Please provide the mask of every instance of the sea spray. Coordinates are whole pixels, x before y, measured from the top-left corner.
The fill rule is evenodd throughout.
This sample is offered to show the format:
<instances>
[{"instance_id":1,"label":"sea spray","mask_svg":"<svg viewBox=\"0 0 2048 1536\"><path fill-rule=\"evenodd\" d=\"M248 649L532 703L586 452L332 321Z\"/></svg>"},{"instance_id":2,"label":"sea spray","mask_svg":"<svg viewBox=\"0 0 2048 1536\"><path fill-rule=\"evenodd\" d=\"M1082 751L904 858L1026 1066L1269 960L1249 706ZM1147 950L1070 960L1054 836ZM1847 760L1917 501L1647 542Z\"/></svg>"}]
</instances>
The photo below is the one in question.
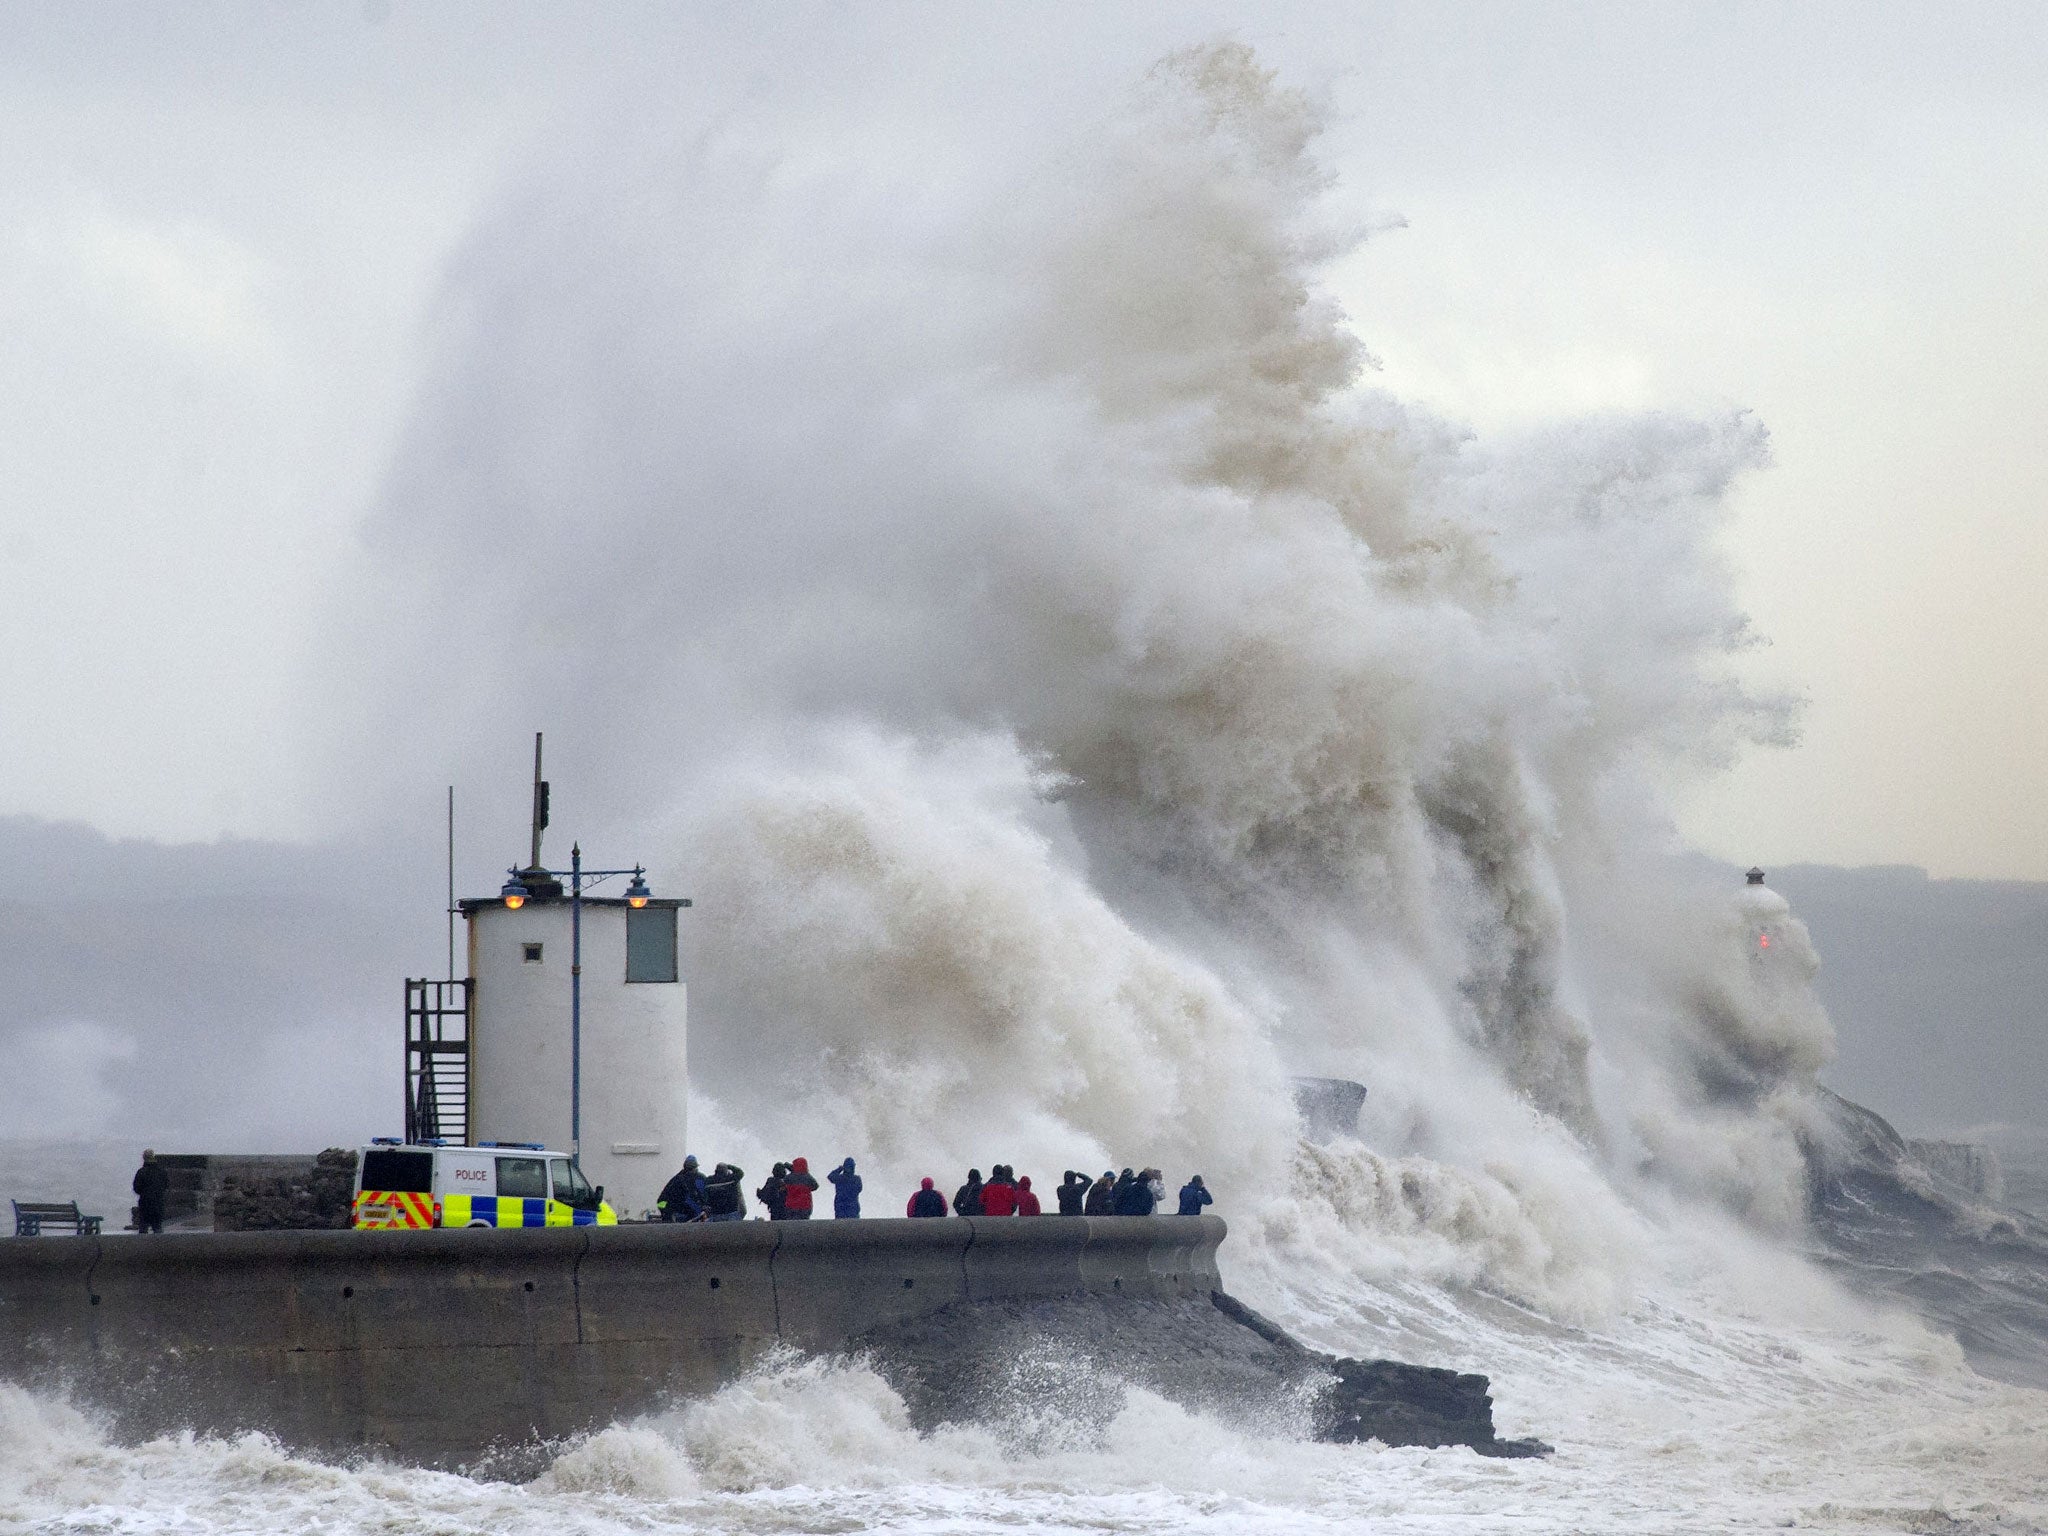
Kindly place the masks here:
<instances>
[{"instance_id":1,"label":"sea spray","mask_svg":"<svg viewBox=\"0 0 2048 1536\"><path fill-rule=\"evenodd\" d=\"M460 699L475 744L542 717L586 743L576 794L598 817L655 829L692 890L693 1092L765 1145L862 1154L876 1190L998 1158L1045 1171L1146 1162L1206 1173L1250 1245L1283 1232L1297 1261L1318 1240L1335 1266L1407 1251L1427 1276L1481 1280L1572 1318L1614 1306L1637 1263L1626 1189L1643 1175L1781 1223L1797 1214L1796 1103L1826 1051L1825 1019L1743 982L1744 953L1707 915L1725 904L1658 861L1657 782L1784 730L1782 707L1742 691L1725 659L1749 641L1713 543L1729 483L1765 452L1749 421L1603 420L1486 446L1360 385L1369 358L1318 275L1366 226L1312 156L1322 106L1277 82L1237 43L1165 59L1125 111L975 205L876 248L864 225L795 227L807 173L762 174L775 157L739 118L657 168L673 194L622 219L609 179L544 181L517 194L578 210L571 219L487 221L457 272L445 356L371 534L374 563L405 613L377 610L377 643L410 708ZM1416 1197L1353 1202L1297 1155L1286 1076L1306 1068L1370 1083L1366 1135ZM450 643L483 613L553 612L544 657ZM608 338L607 370L535 368L538 348L576 323ZM644 619L631 645L586 622L577 595L606 590ZM525 296L538 269L568 298L541 308ZM783 307L735 302L739 272ZM422 650L462 660L440 685ZM936 287L883 280L926 263ZM1586 941L1636 956L1619 974ZM674 809L644 809L666 777Z\"/></svg>"},{"instance_id":2,"label":"sea spray","mask_svg":"<svg viewBox=\"0 0 2048 1536\"><path fill-rule=\"evenodd\" d=\"M1138 932L1080 879L1032 824L1046 780L1003 739L951 743L935 763L912 745L851 732L817 745L824 771L742 770L704 807L703 855L722 877L701 944L722 953L721 975L752 974L745 1004L751 1016L802 1036L794 1071L835 1086L812 1100L803 1134L866 1148L886 1169L961 1170L998 1142L1043 1168L1062 1158L1097 1168L1127 1160L1134 1144L1181 1167L1205 1157L1221 1178L1241 1185L1294 1144L1286 1078L1265 1022L1194 958ZM734 1102L774 1123L781 1071L748 1079L733 1062ZM1218 1117L1234 1127L1234 1146L1209 1139L1204 1122Z\"/></svg>"}]
</instances>

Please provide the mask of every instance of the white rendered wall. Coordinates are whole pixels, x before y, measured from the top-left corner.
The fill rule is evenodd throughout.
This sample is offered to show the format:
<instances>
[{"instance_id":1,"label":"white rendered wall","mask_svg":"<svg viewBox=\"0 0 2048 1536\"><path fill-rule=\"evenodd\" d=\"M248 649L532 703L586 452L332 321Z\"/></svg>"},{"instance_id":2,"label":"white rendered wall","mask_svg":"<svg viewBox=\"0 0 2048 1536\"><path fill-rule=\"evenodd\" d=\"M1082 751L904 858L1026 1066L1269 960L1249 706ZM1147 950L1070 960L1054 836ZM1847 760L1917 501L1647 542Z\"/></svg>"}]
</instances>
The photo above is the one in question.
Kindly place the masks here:
<instances>
[{"instance_id":1,"label":"white rendered wall","mask_svg":"<svg viewBox=\"0 0 2048 1536\"><path fill-rule=\"evenodd\" d=\"M636 1215L650 1206L685 1155L687 995L685 983L626 983L626 907L585 903L583 911L581 1167L621 1214ZM571 907L567 901L535 901L515 911L491 904L469 911L470 974L474 981L471 1026L471 1139L538 1142L562 1151L571 1147ZM544 946L539 964L523 960L525 944Z\"/></svg>"}]
</instances>

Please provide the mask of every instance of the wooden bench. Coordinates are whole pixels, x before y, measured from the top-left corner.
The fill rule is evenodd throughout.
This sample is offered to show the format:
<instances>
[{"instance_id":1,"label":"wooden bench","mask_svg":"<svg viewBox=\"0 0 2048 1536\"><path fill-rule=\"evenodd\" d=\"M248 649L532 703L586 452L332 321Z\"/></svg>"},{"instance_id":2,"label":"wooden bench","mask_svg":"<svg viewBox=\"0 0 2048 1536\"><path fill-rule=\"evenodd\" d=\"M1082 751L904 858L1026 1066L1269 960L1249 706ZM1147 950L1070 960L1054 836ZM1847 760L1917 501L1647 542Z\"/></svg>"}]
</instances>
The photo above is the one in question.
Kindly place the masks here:
<instances>
[{"instance_id":1,"label":"wooden bench","mask_svg":"<svg viewBox=\"0 0 2048 1536\"><path fill-rule=\"evenodd\" d=\"M12 1201L15 1218L15 1236L20 1237L37 1237L47 1230L67 1229L72 1236L99 1236L103 1217L82 1215L76 1201L64 1203Z\"/></svg>"}]
</instances>

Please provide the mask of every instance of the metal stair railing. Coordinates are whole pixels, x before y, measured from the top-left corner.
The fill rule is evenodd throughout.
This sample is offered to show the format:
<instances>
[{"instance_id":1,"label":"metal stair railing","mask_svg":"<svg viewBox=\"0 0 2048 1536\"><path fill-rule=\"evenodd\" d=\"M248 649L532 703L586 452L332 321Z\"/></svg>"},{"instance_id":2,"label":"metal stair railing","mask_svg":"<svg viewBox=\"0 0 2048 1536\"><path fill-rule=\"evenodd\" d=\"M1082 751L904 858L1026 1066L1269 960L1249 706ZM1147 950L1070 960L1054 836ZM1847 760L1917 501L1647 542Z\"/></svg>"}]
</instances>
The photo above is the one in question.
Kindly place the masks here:
<instances>
[{"instance_id":1,"label":"metal stair railing","mask_svg":"<svg viewBox=\"0 0 2048 1536\"><path fill-rule=\"evenodd\" d=\"M407 979L406 986L406 1075L405 1138L410 1142L444 1139L461 1144L469 1139L469 1024L473 983L468 980Z\"/></svg>"}]
</instances>

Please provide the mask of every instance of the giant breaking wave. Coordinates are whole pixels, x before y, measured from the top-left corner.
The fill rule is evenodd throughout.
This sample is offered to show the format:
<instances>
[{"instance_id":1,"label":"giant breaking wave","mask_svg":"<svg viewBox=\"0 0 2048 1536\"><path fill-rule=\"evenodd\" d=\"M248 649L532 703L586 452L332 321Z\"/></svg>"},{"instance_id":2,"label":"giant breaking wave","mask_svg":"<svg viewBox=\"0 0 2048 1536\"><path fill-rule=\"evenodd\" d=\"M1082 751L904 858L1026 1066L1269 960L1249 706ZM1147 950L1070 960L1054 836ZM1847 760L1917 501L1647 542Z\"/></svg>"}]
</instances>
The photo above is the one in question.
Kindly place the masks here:
<instances>
[{"instance_id":1,"label":"giant breaking wave","mask_svg":"<svg viewBox=\"0 0 2048 1536\"><path fill-rule=\"evenodd\" d=\"M1755 969L1726 895L1674 872L1660 788L1789 730L1786 706L1744 690L1730 658L1751 640L1714 543L1731 481L1764 460L1764 433L1750 420L1596 419L1490 445L1370 388L1371 359L1322 281L1367 225L1313 158L1322 110L1229 42L1170 56L1099 133L1002 175L1001 196L883 179L859 150L765 140L743 123L603 169L575 157L478 231L448 287L443 358L367 543L381 602L347 654L384 654L364 716L381 736L464 735L482 777L529 720L578 741L577 795L644 837L652 787L671 859L694 891L693 1040L698 1116L770 1148L856 1149L895 1182L998 1158L1045 1170L1145 1162L1206 1173L1238 1224L1237 1262L1253 1290L1302 1265L1475 1284L1562 1319L1597 1320L1630 1296L1646 1213L1669 1196L1787 1227L1806 1198L1798 1140L1831 1031L1804 984L1813 960L1795 921L1769 975ZM1369 1083L1363 1141L1303 1151L1287 1084L1300 1071ZM475 645L514 619L527 643Z\"/></svg>"}]
</instances>

